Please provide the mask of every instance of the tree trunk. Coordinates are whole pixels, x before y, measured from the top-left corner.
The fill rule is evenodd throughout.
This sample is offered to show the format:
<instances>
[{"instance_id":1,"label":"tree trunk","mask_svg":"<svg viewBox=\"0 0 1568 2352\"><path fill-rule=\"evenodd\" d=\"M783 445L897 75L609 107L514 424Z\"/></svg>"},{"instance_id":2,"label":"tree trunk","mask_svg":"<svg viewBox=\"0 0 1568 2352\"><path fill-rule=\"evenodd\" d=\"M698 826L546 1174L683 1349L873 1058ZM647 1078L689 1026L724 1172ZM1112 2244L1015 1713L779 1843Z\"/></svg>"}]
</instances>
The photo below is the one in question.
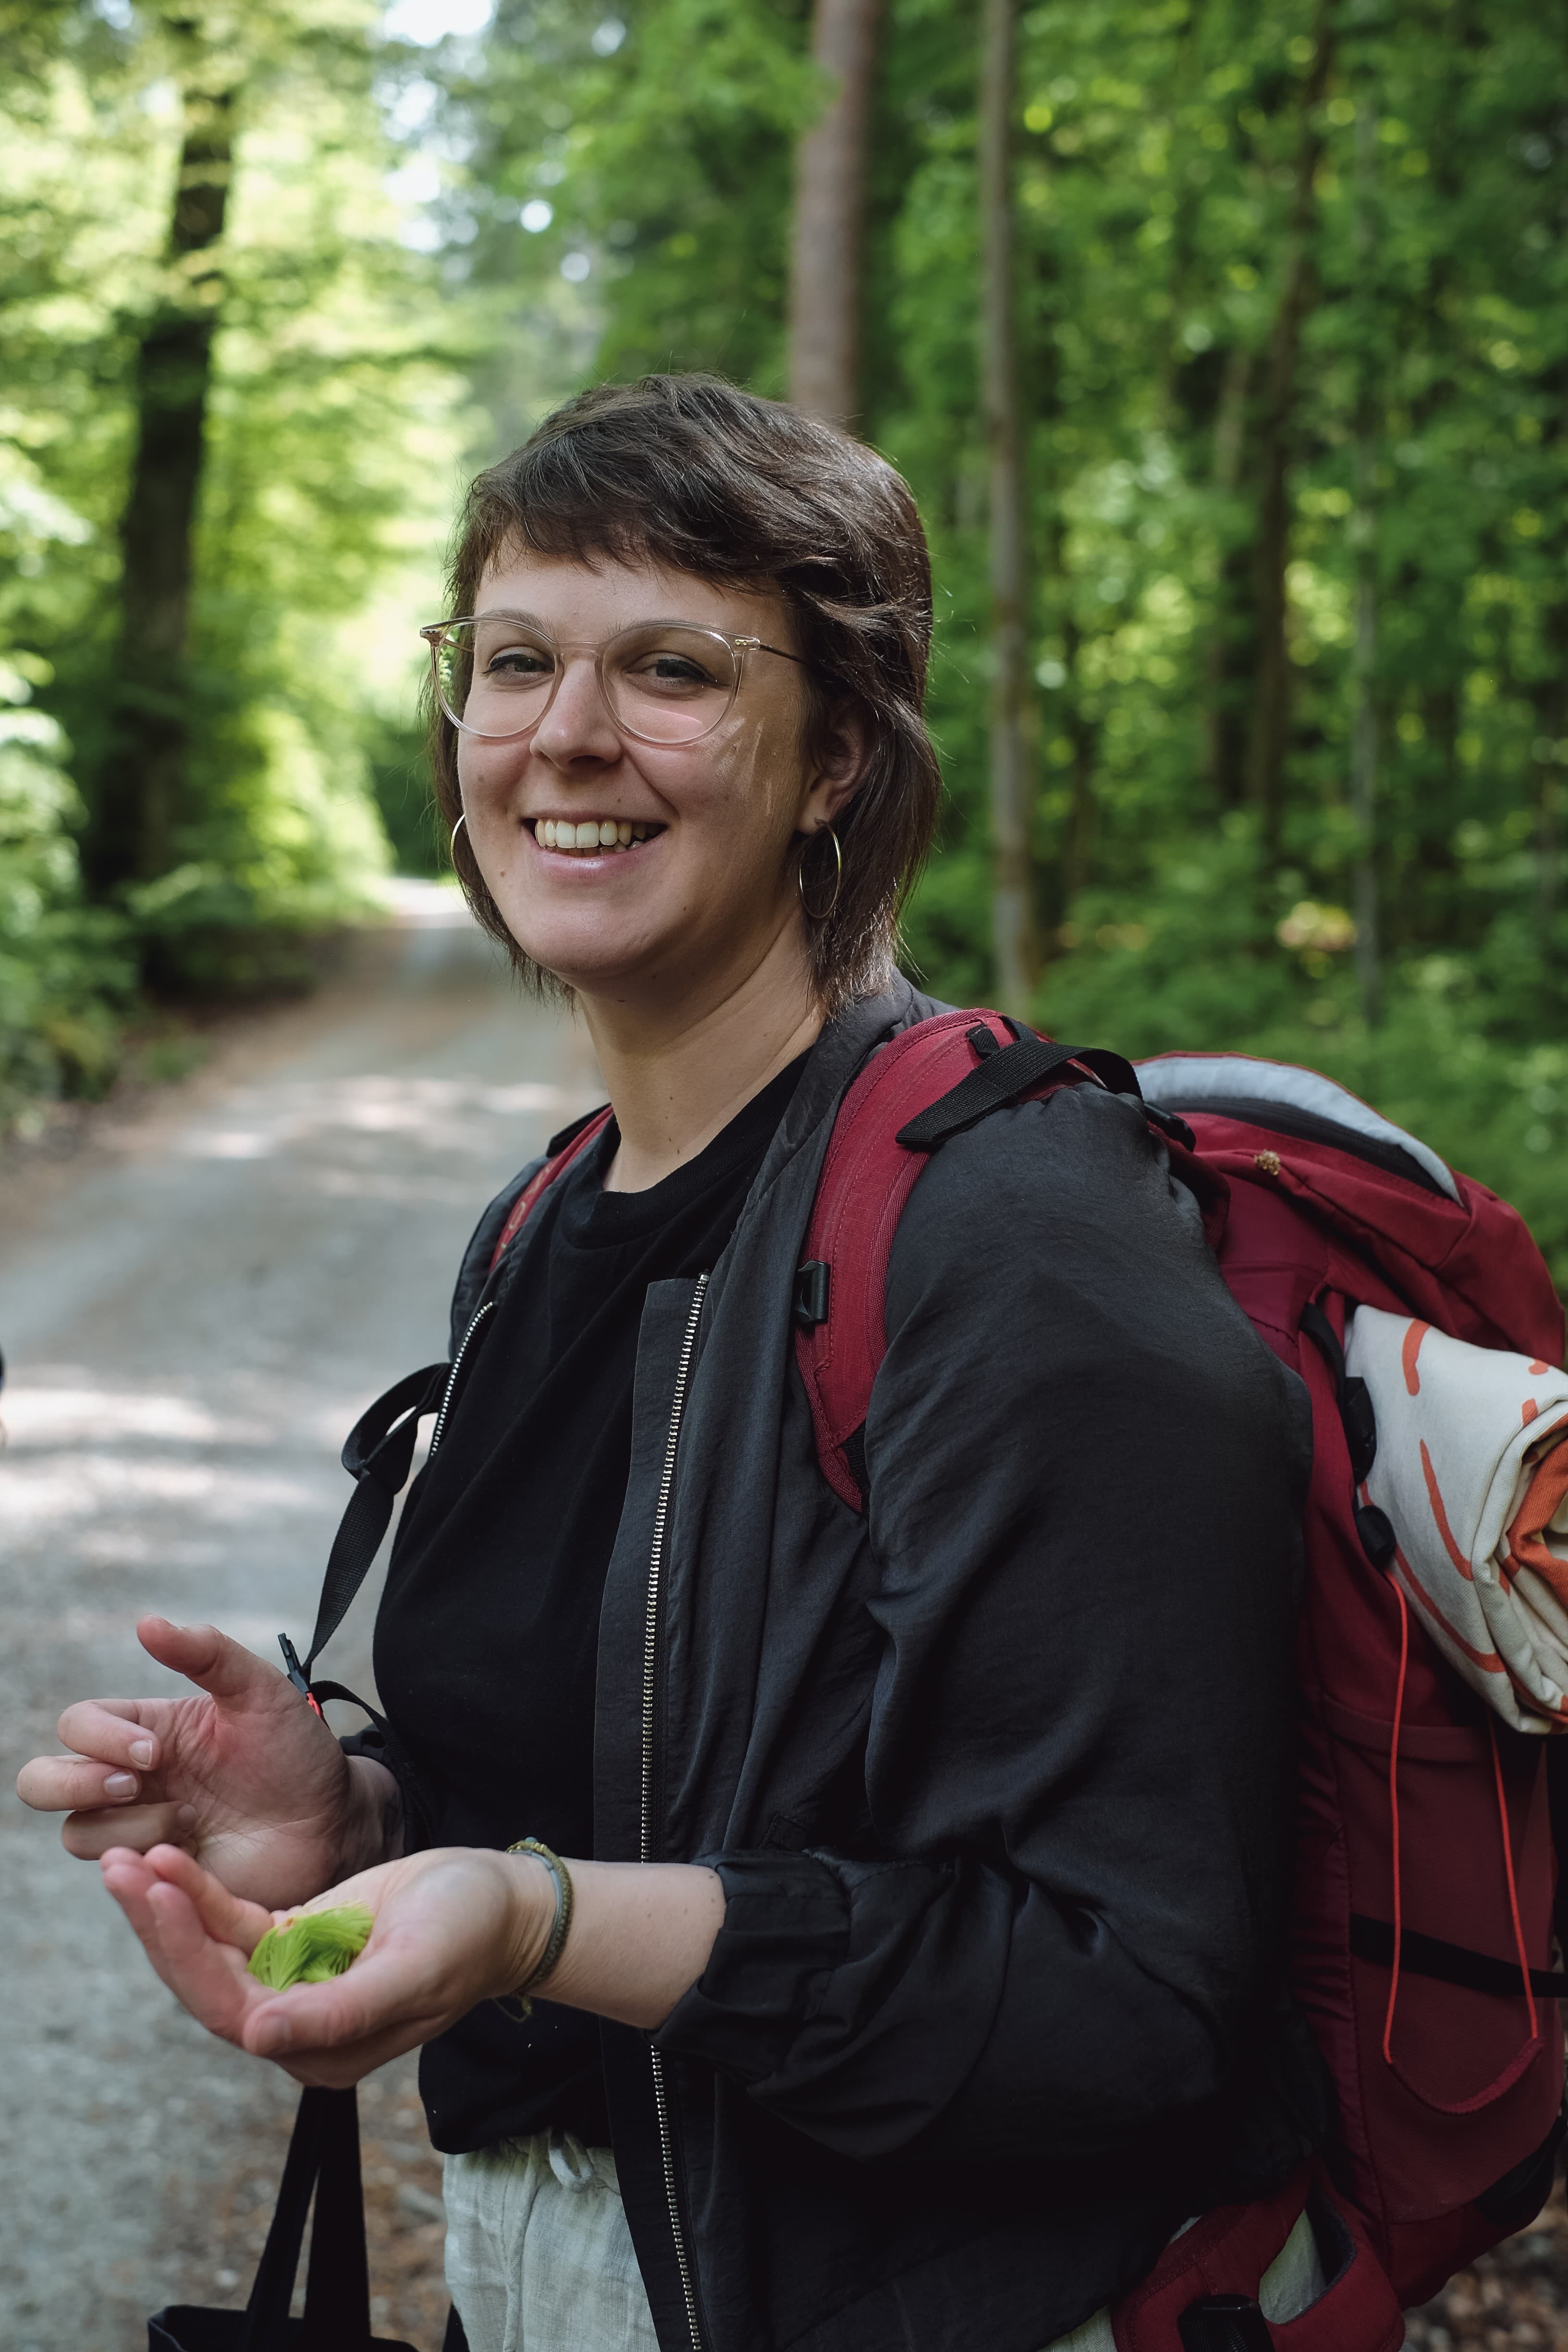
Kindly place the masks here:
<instances>
[{"instance_id":1,"label":"tree trunk","mask_svg":"<svg viewBox=\"0 0 1568 2352\"><path fill-rule=\"evenodd\" d=\"M1216 580L1215 619L1205 651L1204 740L1206 778L1215 799L1224 809L1238 806L1246 795L1248 701L1257 661L1257 619L1253 601L1254 555L1248 540L1226 530ZM1254 367L1252 354L1235 347L1226 356L1214 430L1212 477L1215 488L1231 499L1240 485L1246 445L1248 402Z\"/></svg>"},{"instance_id":2,"label":"tree trunk","mask_svg":"<svg viewBox=\"0 0 1568 2352\"><path fill-rule=\"evenodd\" d=\"M1016 0L984 0L978 131L982 263L981 388L990 460L990 582L992 661L990 795L994 866L993 924L1000 1005L1025 1017L1037 967L1029 842L1029 772L1026 738L1026 516L1016 330L1012 158L1016 61Z\"/></svg>"},{"instance_id":3,"label":"tree trunk","mask_svg":"<svg viewBox=\"0 0 1568 2352\"><path fill-rule=\"evenodd\" d=\"M1374 526L1369 504L1363 504L1357 517L1363 534L1356 551L1353 654L1354 698L1352 719L1350 808L1358 836L1352 879L1356 971L1362 1013L1369 1026L1376 1026L1381 1008L1380 933L1375 824L1378 749L1378 718L1375 680L1377 615ZM1358 432L1356 467L1359 487L1371 473L1370 441Z\"/></svg>"},{"instance_id":4,"label":"tree trunk","mask_svg":"<svg viewBox=\"0 0 1568 2352\"><path fill-rule=\"evenodd\" d=\"M1099 817L1096 778L1100 728L1099 721L1086 714L1080 672L1081 633L1070 609L1064 613L1060 631L1066 677L1062 706L1061 729L1071 747L1069 805L1062 848L1060 889L1063 915L1070 915L1074 900L1089 881ZM1065 552L1053 550L1052 569L1058 580L1065 583ZM1059 551L1065 531L1057 533Z\"/></svg>"},{"instance_id":5,"label":"tree trunk","mask_svg":"<svg viewBox=\"0 0 1568 2352\"><path fill-rule=\"evenodd\" d=\"M1290 529L1289 477L1301 332L1318 291L1315 264L1316 179L1324 143L1319 115L1332 61L1334 33L1332 0L1317 0L1313 61L1302 90L1293 197L1279 300L1266 357L1258 430L1258 512L1255 591L1258 629L1258 659L1247 761L1248 792L1261 812L1265 863L1277 865L1282 842L1289 697L1287 578Z\"/></svg>"},{"instance_id":6,"label":"tree trunk","mask_svg":"<svg viewBox=\"0 0 1568 2352\"><path fill-rule=\"evenodd\" d=\"M1568 761L1568 604L1558 598L1551 604L1544 617L1544 634L1550 658L1549 669L1535 696L1537 788L1535 838L1535 914L1539 951L1549 967L1559 961L1556 935L1563 864L1561 810L1563 765Z\"/></svg>"},{"instance_id":7,"label":"tree trunk","mask_svg":"<svg viewBox=\"0 0 1568 2352\"><path fill-rule=\"evenodd\" d=\"M791 265L789 380L791 399L811 413L840 425L849 425L858 412L858 340L868 131L880 0L816 0L811 53L816 64L835 78L837 88L819 121L802 136L797 148Z\"/></svg>"},{"instance_id":8,"label":"tree trunk","mask_svg":"<svg viewBox=\"0 0 1568 2352\"><path fill-rule=\"evenodd\" d=\"M1376 1026L1381 1012L1381 985L1375 812L1378 750L1376 659L1377 618L1376 462L1379 418L1373 359L1363 353L1355 420L1355 564L1350 805L1358 837L1352 880L1356 970L1362 1013L1369 1027ZM1361 92L1356 122L1356 204L1355 243L1364 303L1376 300L1374 196L1376 160L1376 121L1370 85Z\"/></svg>"},{"instance_id":9,"label":"tree trunk","mask_svg":"<svg viewBox=\"0 0 1568 2352\"><path fill-rule=\"evenodd\" d=\"M109 748L100 768L85 861L90 882L99 894L164 873L172 863L174 829L184 798L190 733L186 660L195 525L204 456L205 415L224 281L216 252L223 232L231 164L233 89L204 87L200 57L193 58L183 92L184 132L167 253L164 294L142 339L136 366L137 444L121 529L122 550L120 632L109 698ZM190 42L190 26L173 28Z\"/></svg>"}]
</instances>

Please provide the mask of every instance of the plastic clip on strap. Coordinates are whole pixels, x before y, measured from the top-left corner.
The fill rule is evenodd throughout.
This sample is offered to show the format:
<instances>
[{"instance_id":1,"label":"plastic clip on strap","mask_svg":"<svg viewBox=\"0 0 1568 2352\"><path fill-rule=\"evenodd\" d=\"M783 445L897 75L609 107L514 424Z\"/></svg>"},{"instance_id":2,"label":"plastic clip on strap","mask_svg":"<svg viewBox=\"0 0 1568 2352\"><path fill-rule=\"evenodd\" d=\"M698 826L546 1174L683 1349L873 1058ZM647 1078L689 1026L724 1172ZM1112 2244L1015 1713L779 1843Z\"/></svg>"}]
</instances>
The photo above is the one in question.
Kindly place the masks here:
<instances>
[{"instance_id":1,"label":"plastic clip on strap","mask_svg":"<svg viewBox=\"0 0 1568 2352\"><path fill-rule=\"evenodd\" d=\"M1381 1571L1386 1571L1395 1549L1394 1528L1382 1509L1367 1501L1363 1491L1376 1457L1377 1436L1374 1410L1364 1381L1348 1374L1343 1347L1322 1307L1311 1302L1301 1310L1300 1326L1323 1358L1334 1384L1336 1402L1351 1462L1352 1487L1352 1509L1354 1525L1367 1559Z\"/></svg>"},{"instance_id":2,"label":"plastic clip on strap","mask_svg":"<svg viewBox=\"0 0 1568 2352\"><path fill-rule=\"evenodd\" d=\"M373 1563L389 1523L395 1497L408 1476L421 1417L438 1409L450 1368L445 1363L425 1367L396 1384L372 1405L354 1426L342 1451L342 1465L357 1483L333 1540L309 1652L302 1663L287 1635L279 1637L289 1682L321 1712L310 1677L316 1659L339 1626Z\"/></svg>"}]
</instances>

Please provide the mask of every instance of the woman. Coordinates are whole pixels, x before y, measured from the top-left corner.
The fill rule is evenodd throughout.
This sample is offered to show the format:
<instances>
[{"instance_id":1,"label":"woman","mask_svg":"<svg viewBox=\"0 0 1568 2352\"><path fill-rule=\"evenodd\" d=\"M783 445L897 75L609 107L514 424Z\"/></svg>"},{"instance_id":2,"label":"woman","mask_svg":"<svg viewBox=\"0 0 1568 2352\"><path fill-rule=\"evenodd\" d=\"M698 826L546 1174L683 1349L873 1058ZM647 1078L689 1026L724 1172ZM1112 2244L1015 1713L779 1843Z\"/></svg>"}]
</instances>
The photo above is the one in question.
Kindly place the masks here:
<instances>
[{"instance_id":1,"label":"woman","mask_svg":"<svg viewBox=\"0 0 1568 2352\"><path fill-rule=\"evenodd\" d=\"M1288 1873L1295 1414L1288 1380L1222 1287L1193 1203L1136 1107L1085 1086L994 1114L932 1157L902 1214L887 1283L888 1349L864 1432L867 1509L852 1512L823 1481L791 1342L792 1283L837 1104L868 1055L932 1009L894 971L895 908L935 823L936 766L921 719L931 608L925 544L906 487L875 455L795 412L700 377L584 394L473 488L436 654L437 784L464 887L528 978L576 1002L595 1045L615 1114L489 1266L523 1178L485 1213L457 1286L453 1395L396 1541L377 1631L376 1672L394 1740L336 1742L286 1681L216 1633L144 1622L143 1643L205 1696L67 1709L63 1757L26 1768L26 1801L65 1810L69 1851L95 1857L163 1978L209 2028L308 2081L344 2084L417 2042L434 2140L445 2150L455 2305L475 2348L1015 2352L1110 2343L1103 2311L1194 2212L1278 2188L1321 2129L1316 2074L1276 1990ZM270 1912L321 1895L375 1914L369 1949L342 1979L268 1995L243 1969ZM1305 2224L1275 2268L1275 2316L1312 2292Z\"/></svg>"}]
</instances>

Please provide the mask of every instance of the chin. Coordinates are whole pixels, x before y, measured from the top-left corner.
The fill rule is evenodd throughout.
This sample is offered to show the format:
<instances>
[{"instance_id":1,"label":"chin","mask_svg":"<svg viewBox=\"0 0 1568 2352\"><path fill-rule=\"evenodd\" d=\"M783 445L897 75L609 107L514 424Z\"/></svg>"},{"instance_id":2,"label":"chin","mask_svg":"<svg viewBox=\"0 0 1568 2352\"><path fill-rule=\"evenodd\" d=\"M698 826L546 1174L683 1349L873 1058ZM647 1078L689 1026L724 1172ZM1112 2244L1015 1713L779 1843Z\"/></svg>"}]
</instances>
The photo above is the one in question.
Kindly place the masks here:
<instances>
[{"instance_id":1,"label":"chin","mask_svg":"<svg viewBox=\"0 0 1568 2352\"><path fill-rule=\"evenodd\" d=\"M508 924L520 948L533 962L564 986L584 994L620 996L629 992L655 969L670 961L671 940L646 937L629 939L623 930L610 937L584 937L583 927L555 923Z\"/></svg>"}]
</instances>

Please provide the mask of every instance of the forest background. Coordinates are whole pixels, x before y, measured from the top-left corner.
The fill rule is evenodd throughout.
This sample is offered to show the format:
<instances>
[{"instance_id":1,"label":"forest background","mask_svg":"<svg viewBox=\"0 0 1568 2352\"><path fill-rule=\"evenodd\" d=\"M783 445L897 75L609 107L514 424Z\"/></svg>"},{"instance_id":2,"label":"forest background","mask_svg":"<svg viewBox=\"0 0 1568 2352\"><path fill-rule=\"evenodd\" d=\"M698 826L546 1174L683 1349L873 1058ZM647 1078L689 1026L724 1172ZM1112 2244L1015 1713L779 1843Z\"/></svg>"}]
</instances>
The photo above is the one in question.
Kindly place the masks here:
<instances>
[{"instance_id":1,"label":"forest background","mask_svg":"<svg viewBox=\"0 0 1568 2352\"><path fill-rule=\"evenodd\" d=\"M1554 0L865 0L864 245L854 295L853 421L911 480L931 532L939 590L932 711L949 789L941 847L907 912L910 968L961 1003L994 994L996 796L987 782L1007 618L993 572L996 452L1014 431L1021 593L1012 701L1026 937L1016 963L1043 1025L1125 1051L1239 1047L1326 1068L1521 1205L1568 1286L1568 5ZM656 367L711 367L768 394L791 388L791 231L822 179L797 165L836 89L813 51L826 0L314 0L137 6L125 0L0 0L0 1122L37 1124L49 1097L102 1091L154 1006L300 983L320 935L370 911L380 874L438 871L415 720L419 622L439 616L443 552L462 480L577 384ZM1001 354L980 294L1001 253L1016 348ZM986 83L982 33L1008 16L1013 78Z\"/></svg>"}]
</instances>

